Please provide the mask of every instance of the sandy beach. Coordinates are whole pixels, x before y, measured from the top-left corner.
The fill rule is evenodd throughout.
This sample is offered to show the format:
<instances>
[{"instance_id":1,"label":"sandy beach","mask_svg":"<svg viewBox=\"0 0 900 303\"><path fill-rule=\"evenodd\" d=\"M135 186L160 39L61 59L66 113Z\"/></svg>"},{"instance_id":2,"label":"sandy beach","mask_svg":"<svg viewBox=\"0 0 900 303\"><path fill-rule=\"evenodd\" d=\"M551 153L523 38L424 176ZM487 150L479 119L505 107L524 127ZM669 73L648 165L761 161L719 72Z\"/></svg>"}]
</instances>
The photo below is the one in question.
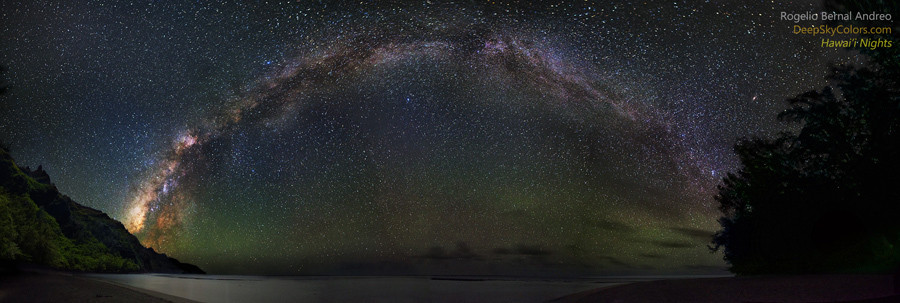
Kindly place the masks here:
<instances>
[{"instance_id":1,"label":"sandy beach","mask_svg":"<svg viewBox=\"0 0 900 303\"><path fill-rule=\"evenodd\" d=\"M687 279L664 280L634 283L587 291L555 299L551 302L581 303L592 302L615 302L619 303L634 302L871 302L900 302L900 296L895 294L892 275L822 275L818 276L730 277L724 278Z\"/></svg>"},{"instance_id":2,"label":"sandy beach","mask_svg":"<svg viewBox=\"0 0 900 303\"><path fill-rule=\"evenodd\" d=\"M298 302L379 302L392 303L405 302L458 303L462 302L523 303L541 303L570 294L636 280L630 279L606 278L601 280L591 279L544 279L521 277L455 276L251 276L229 275L171 275L149 274L117 275L91 274L85 276L122 285L155 291L202 302L218 303L249 302L285 303Z\"/></svg>"},{"instance_id":3,"label":"sandy beach","mask_svg":"<svg viewBox=\"0 0 900 303\"><path fill-rule=\"evenodd\" d=\"M595 288L553 298L545 297L554 291L536 291L535 287L547 287L546 283L521 281L451 281L389 277L375 278L344 277L259 280L250 280L236 276L234 280L148 275L122 275L126 280L119 281L112 275L102 278L92 275L86 276L55 272L27 272L15 275L0 276L0 302L136 302L140 303L173 302L243 302L247 301L270 302L344 302L348 301L391 302L641 302L900 302L900 296L894 293L893 277L888 275L845 275L669 279L613 285L602 283ZM128 279L156 285L158 289L138 287ZM557 285L556 293L568 287L584 287L584 283L575 283L570 286ZM293 285L288 289L279 284ZM185 288L186 292L179 292L177 288ZM194 297L195 301L183 297ZM173 283L181 285L174 288Z\"/></svg>"},{"instance_id":4,"label":"sandy beach","mask_svg":"<svg viewBox=\"0 0 900 303\"><path fill-rule=\"evenodd\" d=\"M147 303L185 303L196 302L190 300L161 293L109 283L66 273L52 272L27 272L17 274L0 276L0 302L107 302L111 303L118 302Z\"/></svg>"},{"instance_id":5,"label":"sandy beach","mask_svg":"<svg viewBox=\"0 0 900 303\"><path fill-rule=\"evenodd\" d=\"M457 278L422 276L296 276L284 277L152 274L76 274L48 271L30 271L12 275L0 276L0 302L224 302L412 302L514 302L518 303L543 302L566 295L608 285L615 285L615 282L588 280L550 280L527 278Z\"/></svg>"}]
</instances>

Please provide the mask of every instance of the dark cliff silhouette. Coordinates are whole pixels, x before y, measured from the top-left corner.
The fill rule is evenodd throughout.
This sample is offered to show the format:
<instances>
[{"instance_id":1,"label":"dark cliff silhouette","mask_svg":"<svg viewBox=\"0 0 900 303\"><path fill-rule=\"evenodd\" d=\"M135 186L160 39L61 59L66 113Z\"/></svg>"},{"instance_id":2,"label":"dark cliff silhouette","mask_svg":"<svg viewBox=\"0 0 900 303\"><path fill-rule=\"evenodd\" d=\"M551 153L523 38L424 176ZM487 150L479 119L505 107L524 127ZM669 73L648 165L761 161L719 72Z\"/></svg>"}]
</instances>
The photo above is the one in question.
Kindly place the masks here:
<instances>
[{"instance_id":1,"label":"dark cliff silhouette","mask_svg":"<svg viewBox=\"0 0 900 303\"><path fill-rule=\"evenodd\" d=\"M23 262L44 265L59 269L98 272L149 272L172 273L205 273L195 265L183 263L145 247L117 221L100 211L78 204L68 197L61 194L51 182L50 177L40 166L35 170L19 169L5 147L0 147L0 260L9 265Z\"/></svg>"}]
</instances>

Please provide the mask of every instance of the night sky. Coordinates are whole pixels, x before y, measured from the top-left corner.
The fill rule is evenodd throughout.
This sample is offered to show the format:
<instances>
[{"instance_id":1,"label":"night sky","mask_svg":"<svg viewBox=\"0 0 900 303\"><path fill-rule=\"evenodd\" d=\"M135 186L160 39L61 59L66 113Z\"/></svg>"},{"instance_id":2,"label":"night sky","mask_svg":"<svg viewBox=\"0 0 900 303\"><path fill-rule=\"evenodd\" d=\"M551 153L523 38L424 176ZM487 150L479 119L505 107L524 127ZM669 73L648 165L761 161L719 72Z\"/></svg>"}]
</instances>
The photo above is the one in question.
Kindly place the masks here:
<instances>
[{"instance_id":1,"label":"night sky","mask_svg":"<svg viewBox=\"0 0 900 303\"><path fill-rule=\"evenodd\" d=\"M8 92L0 98L0 134L21 166L42 164L62 192L119 220L147 246L215 273L270 274L346 273L481 274L624 274L723 273L722 254L710 254L705 246L718 226L714 185L738 164L731 148L738 137L770 135L793 127L775 120L789 96L824 86L828 62L854 60L850 53L818 46L818 37L791 35L792 22L777 19L779 12L821 11L813 4L658 2L526 4L480 1L446 4L428 1L408 4L342 4L313 1L163 1L5 1L0 4L0 64L7 67Z\"/></svg>"}]
</instances>

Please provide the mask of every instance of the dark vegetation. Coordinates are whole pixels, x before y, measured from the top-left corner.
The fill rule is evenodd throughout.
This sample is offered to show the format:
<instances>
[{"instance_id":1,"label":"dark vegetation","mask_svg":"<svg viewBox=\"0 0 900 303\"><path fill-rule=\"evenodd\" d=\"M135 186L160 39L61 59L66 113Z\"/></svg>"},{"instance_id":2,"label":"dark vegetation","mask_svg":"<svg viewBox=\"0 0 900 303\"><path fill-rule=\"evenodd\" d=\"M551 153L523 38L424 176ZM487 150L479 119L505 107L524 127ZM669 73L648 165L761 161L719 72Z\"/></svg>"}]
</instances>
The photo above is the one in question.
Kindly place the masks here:
<instances>
[{"instance_id":1,"label":"dark vegetation","mask_svg":"<svg viewBox=\"0 0 900 303\"><path fill-rule=\"evenodd\" d=\"M784 121L803 124L798 133L782 133L774 138L742 139L734 148L743 166L735 173L730 173L722 180L717 197L723 216L719 221L722 228L713 238L713 252L723 248L725 259L736 274L855 272L894 272L900 265L900 110L900 54L897 50L898 27L894 27L894 34L862 38L893 40L895 47L861 50L870 60L865 66L833 65L829 78L833 84L820 90L805 92L788 101L792 107L778 116ZM847 3L828 3L829 10L898 13L896 7L876 1L863 1Z\"/></svg>"},{"instance_id":2,"label":"dark vegetation","mask_svg":"<svg viewBox=\"0 0 900 303\"><path fill-rule=\"evenodd\" d=\"M0 272L11 270L24 263L33 264L66 270L98 272L137 272L204 273L199 267L179 261L145 247L117 221L100 211L78 204L60 193L51 182L50 177L40 166L33 171L29 168L21 169L14 161L6 144L0 141ZM5 93L8 86L5 77L6 68L0 64L0 96Z\"/></svg>"},{"instance_id":3,"label":"dark vegetation","mask_svg":"<svg viewBox=\"0 0 900 303\"><path fill-rule=\"evenodd\" d=\"M45 171L40 167L33 171L28 168L19 169L5 147L0 149L0 259L7 265L19 263L37 264L67 270L101 272L158 272L181 273L204 273L198 267L180 262L142 246L136 237L127 232L122 224L99 211L76 203L66 196L60 194Z\"/></svg>"}]
</instances>

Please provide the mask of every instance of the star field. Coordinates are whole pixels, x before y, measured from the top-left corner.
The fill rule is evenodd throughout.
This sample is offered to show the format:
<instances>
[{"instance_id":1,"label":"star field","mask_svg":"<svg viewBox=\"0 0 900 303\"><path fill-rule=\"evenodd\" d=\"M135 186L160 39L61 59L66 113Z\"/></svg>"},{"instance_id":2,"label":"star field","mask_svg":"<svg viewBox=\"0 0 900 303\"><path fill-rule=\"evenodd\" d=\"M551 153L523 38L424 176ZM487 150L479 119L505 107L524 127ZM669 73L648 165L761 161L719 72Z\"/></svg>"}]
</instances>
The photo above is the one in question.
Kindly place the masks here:
<instances>
[{"instance_id":1,"label":"star field","mask_svg":"<svg viewBox=\"0 0 900 303\"><path fill-rule=\"evenodd\" d=\"M493 1L469 3L345 4L308 1L240 3L180 3L87 1L0 3L0 63L8 67L9 92L0 98L0 136L22 165L43 165L62 192L121 221L146 245L215 273L291 274L320 273L532 274L539 273L710 273L725 269L720 255L707 253L706 245L717 226L713 194L718 180L737 165L730 148L738 137L773 134L791 127L775 120L789 96L824 85L827 62L855 60L852 54L818 47L811 39L790 35L790 25L775 18L780 10L814 10L815 6L771 3L575 2L545 4Z\"/></svg>"}]
</instances>

